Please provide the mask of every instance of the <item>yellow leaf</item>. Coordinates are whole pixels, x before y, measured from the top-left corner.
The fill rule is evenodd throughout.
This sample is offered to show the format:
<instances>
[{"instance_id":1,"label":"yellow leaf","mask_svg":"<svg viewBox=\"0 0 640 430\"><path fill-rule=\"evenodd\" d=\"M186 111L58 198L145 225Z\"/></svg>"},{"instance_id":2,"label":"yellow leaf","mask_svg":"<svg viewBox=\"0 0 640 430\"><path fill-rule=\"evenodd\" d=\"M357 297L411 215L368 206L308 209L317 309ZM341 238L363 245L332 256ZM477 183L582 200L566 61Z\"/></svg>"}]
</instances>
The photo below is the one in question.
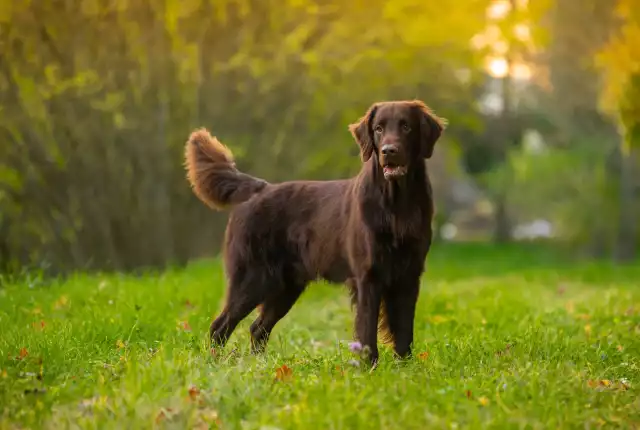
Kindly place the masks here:
<instances>
[{"instance_id":1,"label":"yellow leaf","mask_svg":"<svg viewBox=\"0 0 640 430\"><path fill-rule=\"evenodd\" d=\"M488 398L484 396L482 396L478 398L478 402L483 406L487 406L490 402Z\"/></svg>"},{"instance_id":2,"label":"yellow leaf","mask_svg":"<svg viewBox=\"0 0 640 430\"><path fill-rule=\"evenodd\" d=\"M68 302L68 298L67 297L63 295L55 302L54 303L54 308L56 309L60 309L67 306Z\"/></svg>"}]
</instances>

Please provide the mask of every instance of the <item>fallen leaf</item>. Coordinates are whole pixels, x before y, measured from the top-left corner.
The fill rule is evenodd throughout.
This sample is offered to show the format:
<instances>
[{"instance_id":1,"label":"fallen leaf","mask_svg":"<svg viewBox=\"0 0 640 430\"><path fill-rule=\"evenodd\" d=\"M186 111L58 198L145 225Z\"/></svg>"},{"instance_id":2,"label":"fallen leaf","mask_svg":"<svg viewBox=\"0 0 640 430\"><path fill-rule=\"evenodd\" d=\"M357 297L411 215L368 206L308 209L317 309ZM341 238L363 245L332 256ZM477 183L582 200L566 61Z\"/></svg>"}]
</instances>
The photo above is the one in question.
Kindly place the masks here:
<instances>
[{"instance_id":1,"label":"fallen leaf","mask_svg":"<svg viewBox=\"0 0 640 430\"><path fill-rule=\"evenodd\" d=\"M616 390L625 391L630 388L630 384L628 380L623 378L616 382L607 379L597 380L587 380L587 386L598 391L611 390Z\"/></svg>"},{"instance_id":2,"label":"fallen leaf","mask_svg":"<svg viewBox=\"0 0 640 430\"><path fill-rule=\"evenodd\" d=\"M423 360L427 360L429 356L429 352L427 351L426 351L419 353L418 356L419 359L425 361Z\"/></svg>"},{"instance_id":3,"label":"fallen leaf","mask_svg":"<svg viewBox=\"0 0 640 430\"><path fill-rule=\"evenodd\" d=\"M290 368L286 365L282 365L280 368L276 369L276 379L282 381L286 379L288 379L292 377L292 369Z\"/></svg>"},{"instance_id":4,"label":"fallen leaf","mask_svg":"<svg viewBox=\"0 0 640 430\"><path fill-rule=\"evenodd\" d=\"M216 349L213 347L211 347L210 350L210 354L213 358L217 357L218 354Z\"/></svg>"},{"instance_id":5,"label":"fallen leaf","mask_svg":"<svg viewBox=\"0 0 640 430\"><path fill-rule=\"evenodd\" d=\"M54 303L54 308L56 309L60 309L67 306L68 302L68 298L67 297L63 295L55 302Z\"/></svg>"},{"instance_id":6,"label":"fallen leaf","mask_svg":"<svg viewBox=\"0 0 640 430\"><path fill-rule=\"evenodd\" d=\"M17 358L20 360L22 360L26 358L29 354L27 349L23 347L23 348L20 349L19 354Z\"/></svg>"},{"instance_id":7,"label":"fallen leaf","mask_svg":"<svg viewBox=\"0 0 640 430\"><path fill-rule=\"evenodd\" d=\"M188 392L189 394L189 398L193 401L197 400L198 396L200 395L200 391L195 385L191 385L189 388Z\"/></svg>"},{"instance_id":8,"label":"fallen leaf","mask_svg":"<svg viewBox=\"0 0 640 430\"><path fill-rule=\"evenodd\" d=\"M44 320L40 320L42 321L32 323L32 327L37 330L42 330L44 329L46 324Z\"/></svg>"},{"instance_id":9,"label":"fallen leaf","mask_svg":"<svg viewBox=\"0 0 640 430\"><path fill-rule=\"evenodd\" d=\"M158 424L166 419L171 419L171 418L174 414L172 408L162 408L156 417L155 422Z\"/></svg>"},{"instance_id":10,"label":"fallen leaf","mask_svg":"<svg viewBox=\"0 0 640 430\"><path fill-rule=\"evenodd\" d=\"M470 390L466 390L465 393L467 398L470 399L472 398L472 392Z\"/></svg>"},{"instance_id":11,"label":"fallen leaf","mask_svg":"<svg viewBox=\"0 0 640 430\"><path fill-rule=\"evenodd\" d=\"M618 345L617 348L618 351L621 352L625 349L624 348L622 345Z\"/></svg>"},{"instance_id":12,"label":"fallen leaf","mask_svg":"<svg viewBox=\"0 0 640 430\"><path fill-rule=\"evenodd\" d=\"M487 406L490 402L488 398L484 396L482 396L478 398L478 402L483 406Z\"/></svg>"}]
</instances>

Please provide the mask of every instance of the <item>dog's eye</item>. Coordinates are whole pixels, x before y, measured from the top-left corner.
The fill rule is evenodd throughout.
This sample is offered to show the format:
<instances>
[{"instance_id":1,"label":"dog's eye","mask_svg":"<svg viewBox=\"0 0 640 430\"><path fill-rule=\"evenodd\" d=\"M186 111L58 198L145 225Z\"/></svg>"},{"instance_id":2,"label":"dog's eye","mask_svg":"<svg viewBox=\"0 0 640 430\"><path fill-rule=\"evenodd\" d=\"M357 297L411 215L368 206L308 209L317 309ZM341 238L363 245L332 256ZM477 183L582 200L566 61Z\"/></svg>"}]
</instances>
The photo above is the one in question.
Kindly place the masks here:
<instances>
[{"instance_id":1,"label":"dog's eye","mask_svg":"<svg viewBox=\"0 0 640 430\"><path fill-rule=\"evenodd\" d=\"M403 132L405 133L409 133L411 130L410 126L407 124L403 124L402 127Z\"/></svg>"},{"instance_id":2,"label":"dog's eye","mask_svg":"<svg viewBox=\"0 0 640 430\"><path fill-rule=\"evenodd\" d=\"M381 125L377 125L379 126L376 126L374 130L377 134L381 134L383 131L383 127Z\"/></svg>"}]
</instances>

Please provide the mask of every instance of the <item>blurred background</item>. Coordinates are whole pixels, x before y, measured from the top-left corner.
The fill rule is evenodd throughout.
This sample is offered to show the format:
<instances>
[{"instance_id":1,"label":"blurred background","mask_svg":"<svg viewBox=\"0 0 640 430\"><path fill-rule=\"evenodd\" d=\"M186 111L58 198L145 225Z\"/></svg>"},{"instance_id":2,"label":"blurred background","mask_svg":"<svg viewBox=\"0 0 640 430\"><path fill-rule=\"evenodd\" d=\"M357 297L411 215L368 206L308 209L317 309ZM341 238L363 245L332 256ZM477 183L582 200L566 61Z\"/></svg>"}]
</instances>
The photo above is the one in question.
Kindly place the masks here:
<instances>
[{"instance_id":1,"label":"blurred background","mask_svg":"<svg viewBox=\"0 0 640 430\"><path fill-rule=\"evenodd\" d=\"M342 178L355 174L360 166L358 150L347 129L375 100L420 98L451 123L429 163L437 201L436 227L440 241L551 241L580 255L626 261L634 259L639 237L640 174L637 163L640 138L640 0L134 0L0 0L0 271L11 273L37 268L59 273L77 269L124 270L177 264L219 252L227 214L211 212L191 193L183 168L183 144L194 127L206 126L235 152L240 169L271 181Z\"/></svg>"}]
</instances>

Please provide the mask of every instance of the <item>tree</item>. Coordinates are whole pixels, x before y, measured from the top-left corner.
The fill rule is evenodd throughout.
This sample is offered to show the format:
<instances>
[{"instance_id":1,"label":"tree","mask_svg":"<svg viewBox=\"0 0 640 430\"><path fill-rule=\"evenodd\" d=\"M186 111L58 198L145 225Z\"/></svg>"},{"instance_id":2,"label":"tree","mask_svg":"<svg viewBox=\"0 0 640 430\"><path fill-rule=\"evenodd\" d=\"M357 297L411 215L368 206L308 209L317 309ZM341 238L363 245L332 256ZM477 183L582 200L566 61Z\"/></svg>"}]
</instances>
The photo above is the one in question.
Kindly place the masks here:
<instances>
[{"instance_id":1,"label":"tree","mask_svg":"<svg viewBox=\"0 0 640 430\"><path fill-rule=\"evenodd\" d=\"M604 83L601 94L601 106L604 111L613 117L618 126L621 137L620 144L620 169L618 203L619 212L616 256L619 261L631 261L636 256L638 244L638 232L636 227L638 220L638 180L637 163L640 146L640 3L636 0L618 0L616 13L621 22L619 29L610 38L595 60L604 74Z\"/></svg>"}]
</instances>

